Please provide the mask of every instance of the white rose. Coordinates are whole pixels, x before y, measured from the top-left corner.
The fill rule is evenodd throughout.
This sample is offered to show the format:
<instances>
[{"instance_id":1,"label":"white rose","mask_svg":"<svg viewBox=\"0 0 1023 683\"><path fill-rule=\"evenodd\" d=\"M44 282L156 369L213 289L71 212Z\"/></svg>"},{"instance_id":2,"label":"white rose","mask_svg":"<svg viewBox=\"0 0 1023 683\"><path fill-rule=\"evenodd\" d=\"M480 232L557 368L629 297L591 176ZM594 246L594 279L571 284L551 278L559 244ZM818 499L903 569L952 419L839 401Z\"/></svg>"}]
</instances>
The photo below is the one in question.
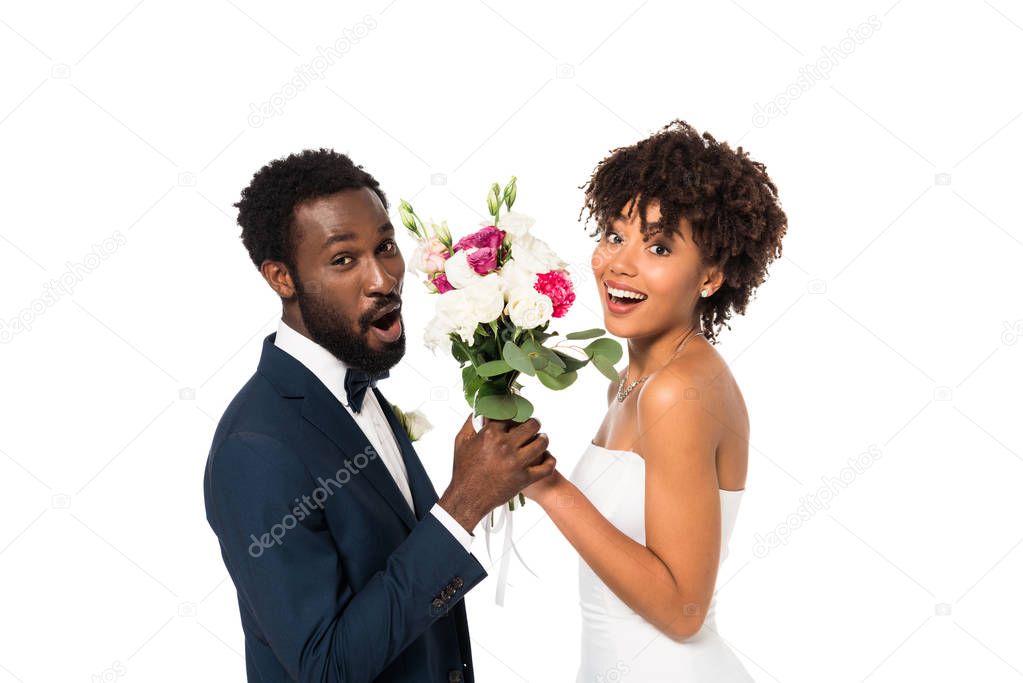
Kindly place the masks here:
<instances>
[{"instance_id":1,"label":"white rose","mask_svg":"<svg viewBox=\"0 0 1023 683\"><path fill-rule=\"evenodd\" d=\"M526 235L535 222L533 218L527 215L512 211L510 211L499 219L498 227L514 238L517 238Z\"/></svg>"},{"instance_id":2,"label":"white rose","mask_svg":"<svg viewBox=\"0 0 1023 683\"><path fill-rule=\"evenodd\" d=\"M467 260L468 253L474 250L461 250L455 253L446 261L444 270L447 275L448 282L457 289L461 289L482 278L472 267Z\"/></svg>"},{"instance_id":3,"label":"white rose","mask_svg":"<svg viewBox=\"0 0 1023 683\"><path fill-rule=\"evenodd\" d=\"M503 282L506 301L508 296L511 292L521 288L533 288L536 281L536 273L528 269L513 257L506 262L499 272Z\"/></svg>"},{"instance_id":4,"label":"white rose","mask_svg":"<svg viewBox=\"0 0 1023 683\"><path fill-rule=\"evenodd\" d=\"M510 292L507 312L513 324L523 329L530 329L542 326L551 319L553 312L553 304L550 298L531 287L527 288L523 287Z\"/></svg>"},{"instance_id":5,"label":"white rose","mask_svg":"<svg viewBox=\"0 0 1023 683\"><path fill-rule=\"evenodd\" d=\"M546 243L526 233L513 242L511 256L525 268L534 273L542 273L565 268L568 264L560 259Z\"/></svg>"},{"instance_id":6,"label":"white rose","mask_svg":"<svg viewBox=\"0 0 1023 683\"><path fill-rule=\"evenodd\" d=\"M445 315L439 313L427 324L424 336L424 341L427 347L431 349L435 355L440 349L445 351L449 348L450 342L449 333L453 331L455 327L454 323ZM444 296L453 293L448 291Z\"/></svg>"},{"instance_id":7,"label":"white rose","mask_svg":"<svg viewBox=\"0 0 1023 683\"><path fill-rule=\"evenodd\" d=\"M474 333L477 325L476 314L473 308L473 302L469 299L465 290L456 289L440 295L437 306L437 320L441 327L446 327L448 332L456 333L467 344L472 345L474 340Z\"/></svg>"},{"instance_id":8,"label":"white rose","mask_svg":"<svg viewBox=\"0 0 1023 683\"><path fill-rule=\"evenodd\" d=\"M422 412L417 409L410 412L405 413L407 420L407 425L410 441L415 441L422 437L423 434L430 430L433 426Z\"/></svg>"},{"instance_id":9,"label":"white rose","mask_svg":"<svg viewBox=\"0 0 1023 683\"><path fill-rule=\"evenodd\" d=\"M500 317L504 308L505 301L504 292L504 285L501 277L496 273L491 273L481 277L462 290L465 295L472 317L479 323L487 323Z\"/></svg>"}]
</instances>

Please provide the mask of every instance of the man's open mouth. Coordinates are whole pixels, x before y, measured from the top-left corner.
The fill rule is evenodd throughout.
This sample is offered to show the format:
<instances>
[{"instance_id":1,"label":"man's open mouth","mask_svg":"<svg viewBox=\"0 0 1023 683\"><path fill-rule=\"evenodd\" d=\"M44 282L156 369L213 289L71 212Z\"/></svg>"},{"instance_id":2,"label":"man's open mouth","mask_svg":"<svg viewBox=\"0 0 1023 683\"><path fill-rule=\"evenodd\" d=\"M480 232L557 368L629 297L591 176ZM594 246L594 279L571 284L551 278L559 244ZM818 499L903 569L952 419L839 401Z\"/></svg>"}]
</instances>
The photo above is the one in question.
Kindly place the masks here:
<instances>
[{"instance_id":1,"label":"man's open mouth","mask_svg":"<svg viewBox=\"0 0 1023 683\"><path fill-rule=\"evenodd\" d=\"M387 330L391 328L399 318L401 303L390 305L384 308L371 323L372 326L382 330Z\"/></svg>"}]
</instances>

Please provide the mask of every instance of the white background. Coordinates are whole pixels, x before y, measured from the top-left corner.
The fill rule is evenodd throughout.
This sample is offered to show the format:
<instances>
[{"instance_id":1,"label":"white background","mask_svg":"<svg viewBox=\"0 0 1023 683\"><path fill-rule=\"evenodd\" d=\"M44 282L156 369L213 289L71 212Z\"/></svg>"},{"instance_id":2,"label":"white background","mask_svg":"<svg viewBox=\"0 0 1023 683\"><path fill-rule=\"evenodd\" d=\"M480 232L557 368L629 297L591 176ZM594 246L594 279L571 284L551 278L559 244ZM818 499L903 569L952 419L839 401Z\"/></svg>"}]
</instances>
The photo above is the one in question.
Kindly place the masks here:
<instances>
[{"instance_id":1,"label":"white background","mask_svg":"<svg viewBox=\"0 0 1023 683\"><path fill-rule=\"evenodd\" d=\"M271 159L309 147L334 147L375 173L394 204L402 196L462 234L476 227L489 183L519 176L518 209L538 217L536 232L581 269L580 297L566 328L600 326L600 302L586 272L592 245L578 219L582 184L605 153L680 117L764 161L779 189L791 226L770 278L719 345L744 391L753 424L747 491L718 588L718 627L758 681L1018 680L1023 674L1020 616L1023 520L1019 381L1023 351L1021 177L1023 10L1007 0L975 2L744 3L418 2L308 3L131 1L5 5L0 13L1 320L0 541L0 681L244 681L243 642L235 596L204 514L201 481L211 435L227 402L254 371L263 338L275 329L280 304L247 258L231 206L255 170ZM540 580L514 564L506 607L495 607L493 576L466 597L480 681L572 681L578 657L577 557L533 504L516 519L517 544ZM467 414L453 360L433 357L419 343L433 303L411 277L405 286L409 355L381 388L402 407L423 409L436 426L417 449L441 492L450 476L451 436ZM592 370L564 395L530 389L563 471L570 472L601 420L606 382ZM878 458L837 487L828 507L800 520L800 505L871 448ZM314 82L297 93L284 87L345 35L357 37ZM789 91L785 113L754 121L754 113ZM758 553L758 542L780 527L789 531L786 543ZM820 61L831 76L798 82L803 69ZM257 122L251 108L273 99L279 110Z\"/></svg>"}]
</instances>

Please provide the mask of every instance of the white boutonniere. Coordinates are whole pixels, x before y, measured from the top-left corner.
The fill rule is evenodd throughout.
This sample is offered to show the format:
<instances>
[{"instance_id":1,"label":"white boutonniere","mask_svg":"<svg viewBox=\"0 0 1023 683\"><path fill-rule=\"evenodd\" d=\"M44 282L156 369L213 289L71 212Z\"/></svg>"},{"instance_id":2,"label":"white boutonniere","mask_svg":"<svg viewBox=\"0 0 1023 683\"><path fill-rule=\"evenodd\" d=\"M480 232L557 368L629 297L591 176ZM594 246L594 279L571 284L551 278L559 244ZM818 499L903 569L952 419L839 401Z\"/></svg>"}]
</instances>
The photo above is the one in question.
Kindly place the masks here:
<instances>
[{"instance_id":1,"label":"white boutonniere","mask_svg":"<svg viewBox=\"0 0 1023 683\"><path fill-rule=\"evenodd\" d=\"M393 410L411 442L415 442L427 432L433 428L433 426L422 412L416 410L406 413L395 404L390 404Z\"/></svg>"}]
</instances>

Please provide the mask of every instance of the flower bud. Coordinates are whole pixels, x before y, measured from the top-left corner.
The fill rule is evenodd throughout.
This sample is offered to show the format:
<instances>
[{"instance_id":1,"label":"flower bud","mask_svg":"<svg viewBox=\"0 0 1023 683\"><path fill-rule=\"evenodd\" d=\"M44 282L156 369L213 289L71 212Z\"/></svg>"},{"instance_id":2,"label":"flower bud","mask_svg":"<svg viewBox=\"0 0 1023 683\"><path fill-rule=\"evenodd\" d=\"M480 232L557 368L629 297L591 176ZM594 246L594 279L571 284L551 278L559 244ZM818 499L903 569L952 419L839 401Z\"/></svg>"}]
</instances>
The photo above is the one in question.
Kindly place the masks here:
<instances>
[{"instance_id":1,"label":"flower bud","mask_svg":"<svg viewBox=\"0 0 1023 683\"><path fill-rule=\"evenodd\" d=\"M488 209L491 215L494 216L498 215L501 203L500 192L500 186L495 182L491 187L489 194L488 192L487 201Z\"/></svg>"},{"instance_id":2,"label":"flower bud","mask_svg":"<svg viewBox=\"0 0 1023 683\"><path fill-rule=\"evenodd\" d=\"M403 225L419 239L423 239L423 236L419 229L418 220L410 204L405 200L401 198L399 205L399 214Z\"/></svg>"},{"instance_id":3,"label":"flower bud","mask_svg":"<svg viewBox=\"0 0 1023 683\"><path fill-rule=\"evenodd\" d=\"M508 210L510 211L515 200L517 192L517 177L513 175L511 179L504 189L503 200Z\"/></svg>"},{"instance_id":4,"label":"flower bud","mask_svg":"<svg viewBox=\"0 0 1023 683\"><path fill-rule=\"evenodd\" d=\"M446 221L444 221L440 224L433 224L434 233L441 242L442 243L450 248L452 244L452 236Z\"/></svg>"}]
</instances>

